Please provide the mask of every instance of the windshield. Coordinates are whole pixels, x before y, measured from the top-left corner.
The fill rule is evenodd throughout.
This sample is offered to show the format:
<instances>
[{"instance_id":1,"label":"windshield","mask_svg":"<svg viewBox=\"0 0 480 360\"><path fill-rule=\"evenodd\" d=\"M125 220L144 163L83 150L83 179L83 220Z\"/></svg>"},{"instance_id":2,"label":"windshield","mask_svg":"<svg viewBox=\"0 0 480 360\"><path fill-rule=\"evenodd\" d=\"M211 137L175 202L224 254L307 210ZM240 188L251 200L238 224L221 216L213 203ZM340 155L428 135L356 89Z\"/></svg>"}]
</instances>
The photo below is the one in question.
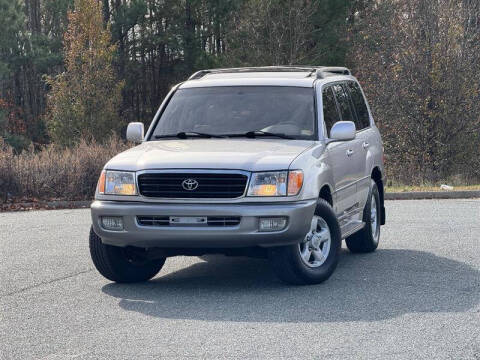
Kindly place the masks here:
<instances>
[{"instance_id":1,"label":"windshield","mask_svg":"<svg viewBox=\"0 0 480 360\"><path fill-rule=\"evenodd\" d=\"M313 88L268 86L240 86L238 87L213 87L180 89L175 92L156 125L151 139L159 138L180 133L196 133L216 135L240 135L249 132L259 131L271 134L282 134L294 139L315 139L314 93Z\"/></svg>"}]
</instances>

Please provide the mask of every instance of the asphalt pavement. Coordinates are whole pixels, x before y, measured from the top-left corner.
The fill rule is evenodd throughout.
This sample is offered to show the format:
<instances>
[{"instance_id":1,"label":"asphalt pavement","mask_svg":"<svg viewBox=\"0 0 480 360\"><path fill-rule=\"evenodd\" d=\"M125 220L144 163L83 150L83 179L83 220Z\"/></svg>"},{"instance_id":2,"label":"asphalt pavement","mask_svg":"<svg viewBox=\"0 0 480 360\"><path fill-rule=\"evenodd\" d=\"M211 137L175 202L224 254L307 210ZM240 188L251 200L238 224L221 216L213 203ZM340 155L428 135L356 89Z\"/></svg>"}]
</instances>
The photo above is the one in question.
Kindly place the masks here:
<instances>
[{"instance_id":1,"label":"asphalt pavement","mask_svg":"<svg viewBox=\"0 0 480 360\"><path fill-rule=\"evenodd\" d=\"M339 265L333 276L322 285L298 287L285 285L276 279L265 260L216 256L170 258L157 277L147 283L132 285L114 284L101 277L94 269L88 251L89 209L0 213L0 359L173 359L177 358L238 359L480 359L480 200L413 200L415 201L387 201L387 225L383 227L379 249L373 254L353 255L343 248Z\"/></svg>"}]
</instances>

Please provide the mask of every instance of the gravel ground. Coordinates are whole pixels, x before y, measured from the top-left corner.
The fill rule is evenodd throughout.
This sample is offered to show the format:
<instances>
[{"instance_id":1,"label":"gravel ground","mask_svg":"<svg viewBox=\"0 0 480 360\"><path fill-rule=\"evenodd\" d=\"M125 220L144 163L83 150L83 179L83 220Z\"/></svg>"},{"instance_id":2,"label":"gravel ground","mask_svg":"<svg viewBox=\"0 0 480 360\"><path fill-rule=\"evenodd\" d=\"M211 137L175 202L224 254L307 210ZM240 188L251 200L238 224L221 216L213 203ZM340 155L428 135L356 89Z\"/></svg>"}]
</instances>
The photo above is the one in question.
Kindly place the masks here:
<instances>
[{"instance_id":1,"label":"gravel ground","mask_svg":"<svg viewBox=\"0 0 480 360\"><path fill-rule=\"evenodd\" d=\"M0 213L0 359L74 359L242 358L255 359L297 358L306 359L480 359L480 200L418 200L418 201L387 201L387 225L382 228L381 245L376 253L355 256L344 249L339 266L330 280L321 285L305 287L286 286L276 279L265 260L211 256L203 258L181 257L168 259L163 271L150 282L137 285L119 285L108 282L94 270L88 253L89 210L65 210Z\"/></svg>"}]
</instances>

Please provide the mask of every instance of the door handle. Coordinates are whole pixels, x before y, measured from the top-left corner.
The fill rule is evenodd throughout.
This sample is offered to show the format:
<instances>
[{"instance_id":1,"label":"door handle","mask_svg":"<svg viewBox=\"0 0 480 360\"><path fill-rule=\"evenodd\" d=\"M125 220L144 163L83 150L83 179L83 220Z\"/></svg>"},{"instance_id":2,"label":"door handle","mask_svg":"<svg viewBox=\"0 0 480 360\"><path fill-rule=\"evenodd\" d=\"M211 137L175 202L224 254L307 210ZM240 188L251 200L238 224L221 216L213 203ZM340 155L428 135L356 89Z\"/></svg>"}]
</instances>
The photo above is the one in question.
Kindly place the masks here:
<instances>
[{"instance_id":1,"label":"door handle","mask_svg":"<svg viewBox=\"0 0 480 360\"><path fill-rule=\"evenodd\" d=\"M362 146L365 150L366 149L369 147L369 143L367 142L363 142Z\"/></svg>"},{"instance_id":2,"label":"door handle","mask_svg":"<svg viewBox=\"0 0 480 360\"><path fill-rule=\"evenodd\" d=\"M346 155L349 157L353 155L354 151L352 149L348 149L346 152Z\"/></svg>"}]
</instances>

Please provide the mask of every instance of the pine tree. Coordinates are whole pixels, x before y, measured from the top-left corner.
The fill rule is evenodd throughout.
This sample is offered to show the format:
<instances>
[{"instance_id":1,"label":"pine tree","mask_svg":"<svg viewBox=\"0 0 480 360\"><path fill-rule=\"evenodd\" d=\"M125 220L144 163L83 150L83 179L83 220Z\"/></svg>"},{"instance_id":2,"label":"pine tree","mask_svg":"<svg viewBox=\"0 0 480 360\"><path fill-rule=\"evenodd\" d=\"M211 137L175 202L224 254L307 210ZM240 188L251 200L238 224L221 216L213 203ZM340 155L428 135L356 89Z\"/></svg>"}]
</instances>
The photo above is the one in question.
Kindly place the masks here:
<instances>
[{"instance_id":1,"label":"pine tree","mask_svg":"<svg viewBox=\"0 0 480 360\"><path fill-rule=\"evenodd\" d=\"M80 138L89 137L102 141L112 131L119 131L123 124L118 115L122 99L123 82L118 80L113 69L112 62L117 47L111 44L111 35L109 27L104 27L101 3L94 0L75 0L75 10L68 15L69 21L68 29L64 36L65 58L66 71L46 81L52 86L48 101L47 119L51 138L56 143L67 146L76 143Z\"/></svg>"}]
</instances>

